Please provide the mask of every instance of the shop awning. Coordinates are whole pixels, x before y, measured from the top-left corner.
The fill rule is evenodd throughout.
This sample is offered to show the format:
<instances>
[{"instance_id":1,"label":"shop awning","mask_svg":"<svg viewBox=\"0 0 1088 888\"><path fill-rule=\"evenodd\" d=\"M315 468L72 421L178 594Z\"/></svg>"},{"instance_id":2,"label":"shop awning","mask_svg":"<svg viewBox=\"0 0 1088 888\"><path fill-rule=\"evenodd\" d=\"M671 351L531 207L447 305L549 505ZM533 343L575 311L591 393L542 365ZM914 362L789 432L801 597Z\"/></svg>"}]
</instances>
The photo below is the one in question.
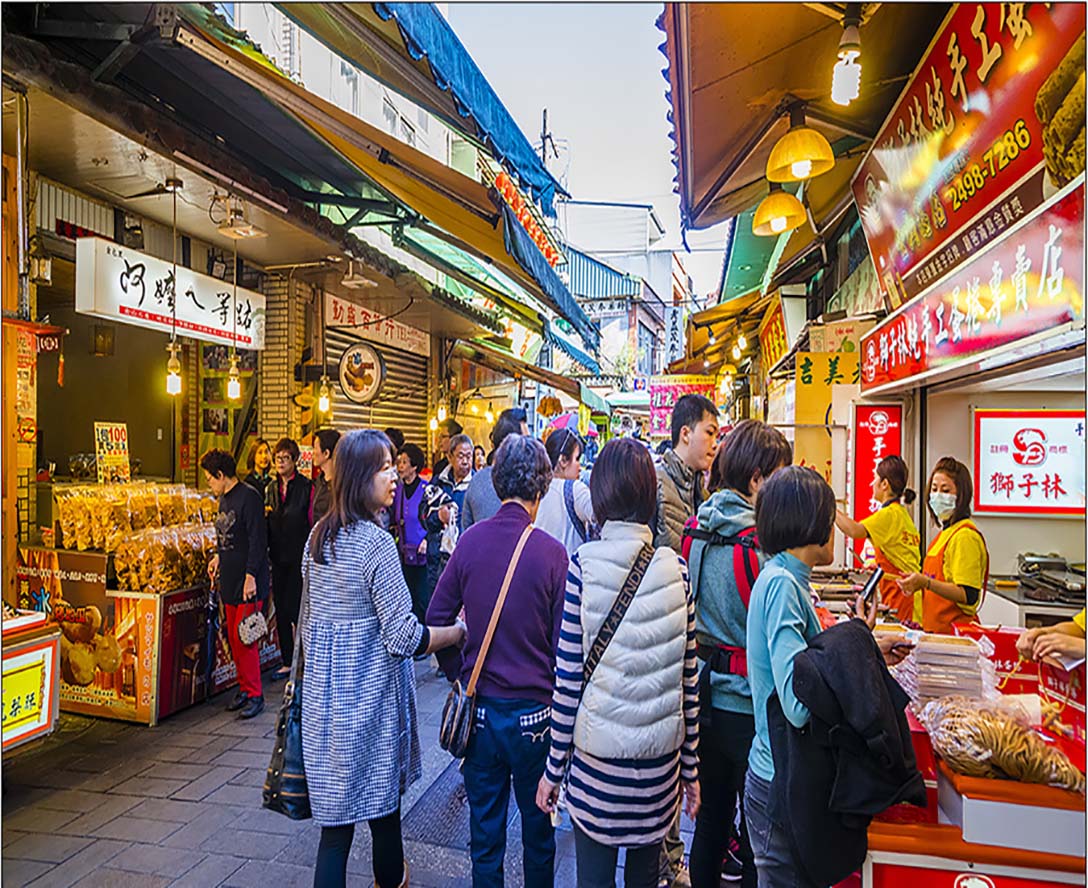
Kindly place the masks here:
<instances>
[{"instance_id":1,"label":"shop awning","mask_svg":"<svg viewBox=\"0 0 1088 888\"><path fill-rule=\"evenodd\" d=\"M178 41L232 73L302 121L340 156L347 159L382 191L413 214L432 223L426 230L451 244L493 264L523 288L566 318L577 330L589 348L597 349L600 333L577 304L512 215L504 215L486 187L309 92L248 53L239 50L203 28L191 26L180 31ZM336 206L343 195L310 195L312 201ZM403 224L419 224L415 219Z\"/></svg>"},{"instance_id":2,"label":"shop awning","mask_svg":"<svg viewBox=\"0 0 1088 888\"><path fill-rule=\"evenodd\" d=\"M587 386L584 382L580 382L580 391L579 400L590 410L592 415L611 416L611 407L607 401Z\"/></svg>"},{"instance_id":3,"label":"shop awning","mask_svg":"<svg viewBox=\"0 0 1088 888\"><path fill-rule=\"evenodd\" d=\"M636 392L614 392L605 398L613 410L620 409L630 412L648 413L650 408L650 397L648 391L640 391Z\"/></svg>"},{"instance_id":4,"label":"shop awning","mask_svg":"<svg viewBox=\"0 0 1088 888\"><path fill-rule=\"evenodd\" d=\"M543 331L545 340L553 346L558 348L575 361L580 364L590 373L598 376L601 372L600 366L594 358L575 346L563 337L555 333L551 325L546 323Z\"/></svg>"},{"instance_id":5,"label":"shop awning","mask_svg":"<svg viewBox=\"0 0 1088 888\"><path fill-rule=\"evenodd\" d=\"M784 106L797 99L807 103L809 125L823 132L834 146L848 136L867 141L877 132L948 9L947 4L862 4L863 81L860 98L844 108L830 102L830 78L842 32L842 4L702 3L668 3L658 23L666 38L661 48L669 61L664 73L668 82L683 227L701 230L750 209L766 192L765 169L770 150L790 125Z\"/></svg>"},{"instance_id":6,"label":"shop awning","mask_svg":"<svg viewBox=\"0 0 1088 888\"><path fill-rule=\"evenodd\" d=\"M567 193L553 178L442 14L430 3L280 3L275 5L332 51L366 71L381 82L444 120L450 127L478 141L512 173L550 216L554 197Z\"/></svg>"},{"instance_id":7,"label":"shop awning","mask_svg":"<svg viewBox=\"0 0 1088 888\"><path fill-rule=\"evenodd\" d=\"M477 340L467 341L457 341L451 356L464 358L513 377L526 377L548 385L575 398L580 398L580 383L551 371L521 361L513 355L493 345L485 345Z\"/></svg>"}]
</instances>

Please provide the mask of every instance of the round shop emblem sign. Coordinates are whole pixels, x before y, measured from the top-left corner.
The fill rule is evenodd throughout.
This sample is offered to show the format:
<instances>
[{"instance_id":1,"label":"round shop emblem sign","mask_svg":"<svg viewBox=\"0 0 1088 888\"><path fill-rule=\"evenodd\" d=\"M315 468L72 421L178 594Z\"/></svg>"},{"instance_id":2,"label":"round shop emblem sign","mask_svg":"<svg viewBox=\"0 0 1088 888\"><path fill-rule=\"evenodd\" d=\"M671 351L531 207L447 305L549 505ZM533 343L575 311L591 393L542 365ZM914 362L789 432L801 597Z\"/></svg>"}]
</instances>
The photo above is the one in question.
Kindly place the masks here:
<instances>
[{"instance_id":1,"label":"round shop emblem sign","mask_svg":"<svg viewBox=\"0 0 1088 888\"><path fill-rule=\"evenodd\" d=\"M954 888L995 888L994 882L987 876L979 874L966 873L962 873L955 878Z\"/></svg>"},{"instance_id":2,"label":"round shop emblem sign","mask_svg":"<svg viewBox=\"0 0 1088 888\"><path fill-rule=\"evenodd\" d=\"M358 343L346 349L339 363L339 380L346 397L354 403L366 403L374 399L384 382L385 372L384 362L378 352L367 343Z\"/></svg>"}]
</instances>

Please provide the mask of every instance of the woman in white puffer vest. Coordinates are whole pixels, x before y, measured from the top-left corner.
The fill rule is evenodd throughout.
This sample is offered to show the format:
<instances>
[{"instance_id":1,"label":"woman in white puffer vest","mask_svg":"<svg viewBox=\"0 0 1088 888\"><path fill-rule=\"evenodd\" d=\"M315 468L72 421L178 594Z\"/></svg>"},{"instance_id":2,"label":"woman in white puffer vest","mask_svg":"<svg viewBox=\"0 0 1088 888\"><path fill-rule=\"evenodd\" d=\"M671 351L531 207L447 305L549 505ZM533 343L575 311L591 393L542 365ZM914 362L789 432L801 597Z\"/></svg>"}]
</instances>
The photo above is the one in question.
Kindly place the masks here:
<instances>
[{"instance_id":1,"label":"woman in white puffer vest","mask_svg":"<svg viewBox=\"0 0 1088 888\"><path fill-rule=\"evenodd\" d=\"M618 849L627 849L624 871L626 888L657 886L660 846L683 796L688 815L694 817L698 809L698 697L694 607L685 562L668 547L653 551L650 524L656 504L657 482L651 456L635 441L620 439L607 443L596 461L590 484L594 513L603 526L600 540L583 544L571 559L560 638L556 656L556 686L553 694L550 755L536 797L541 809L554 812L561 784L566 780L566 805L574 825L579 888L614 886ZM640 568L643 574L621 618L607 621L615 633L597 660L597 639L630 574L637 578Z\"/></svg>"}]
</instances>

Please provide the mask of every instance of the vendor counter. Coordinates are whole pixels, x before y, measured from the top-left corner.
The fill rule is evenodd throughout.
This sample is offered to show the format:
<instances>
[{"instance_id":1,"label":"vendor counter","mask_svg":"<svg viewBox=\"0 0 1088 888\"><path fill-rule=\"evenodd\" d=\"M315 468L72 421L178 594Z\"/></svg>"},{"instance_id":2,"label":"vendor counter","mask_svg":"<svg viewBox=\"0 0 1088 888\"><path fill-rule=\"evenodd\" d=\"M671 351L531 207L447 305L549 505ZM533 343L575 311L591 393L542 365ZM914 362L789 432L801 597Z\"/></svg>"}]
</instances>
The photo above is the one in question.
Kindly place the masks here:
<instances>
[{"instance_id":1,"label":"vendor counter","mask_svg":"<svg viewBox=\"0 0 1088 888\"><path fill-rule=\"evenodd\" d=\"M1056 601L1051 602L1034 599L1028 594L1030 590L1017 582L1014 586L1004 584L1014 582L1016 578L991 578L987 588L987 592L979 612L979 621L986 625L1000 625L1033 628L1037 626L1047 626L1072 619L1085 605Z\"/></svg>"}]
</instances>

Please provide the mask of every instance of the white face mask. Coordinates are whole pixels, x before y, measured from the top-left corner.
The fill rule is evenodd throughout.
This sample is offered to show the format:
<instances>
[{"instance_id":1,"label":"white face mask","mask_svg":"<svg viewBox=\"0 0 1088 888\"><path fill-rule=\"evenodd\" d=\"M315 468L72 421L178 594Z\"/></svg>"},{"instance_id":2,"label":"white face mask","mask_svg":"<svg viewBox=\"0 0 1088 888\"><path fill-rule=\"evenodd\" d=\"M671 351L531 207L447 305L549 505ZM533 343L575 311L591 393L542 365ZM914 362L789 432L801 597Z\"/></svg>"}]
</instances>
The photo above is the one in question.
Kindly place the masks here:
<instances>
[{"instance_id":1,"label":"white face mask","mask_svg":"<svg viewBox=\"0 0 1088 888\"><path fill-rule=\"evenodd\" d=\"M930 493L929 502L930 507L940 520L945 520L954 513L956 502L956 497L954 494L939 492Z\"/></svg>"}]
</instances>

